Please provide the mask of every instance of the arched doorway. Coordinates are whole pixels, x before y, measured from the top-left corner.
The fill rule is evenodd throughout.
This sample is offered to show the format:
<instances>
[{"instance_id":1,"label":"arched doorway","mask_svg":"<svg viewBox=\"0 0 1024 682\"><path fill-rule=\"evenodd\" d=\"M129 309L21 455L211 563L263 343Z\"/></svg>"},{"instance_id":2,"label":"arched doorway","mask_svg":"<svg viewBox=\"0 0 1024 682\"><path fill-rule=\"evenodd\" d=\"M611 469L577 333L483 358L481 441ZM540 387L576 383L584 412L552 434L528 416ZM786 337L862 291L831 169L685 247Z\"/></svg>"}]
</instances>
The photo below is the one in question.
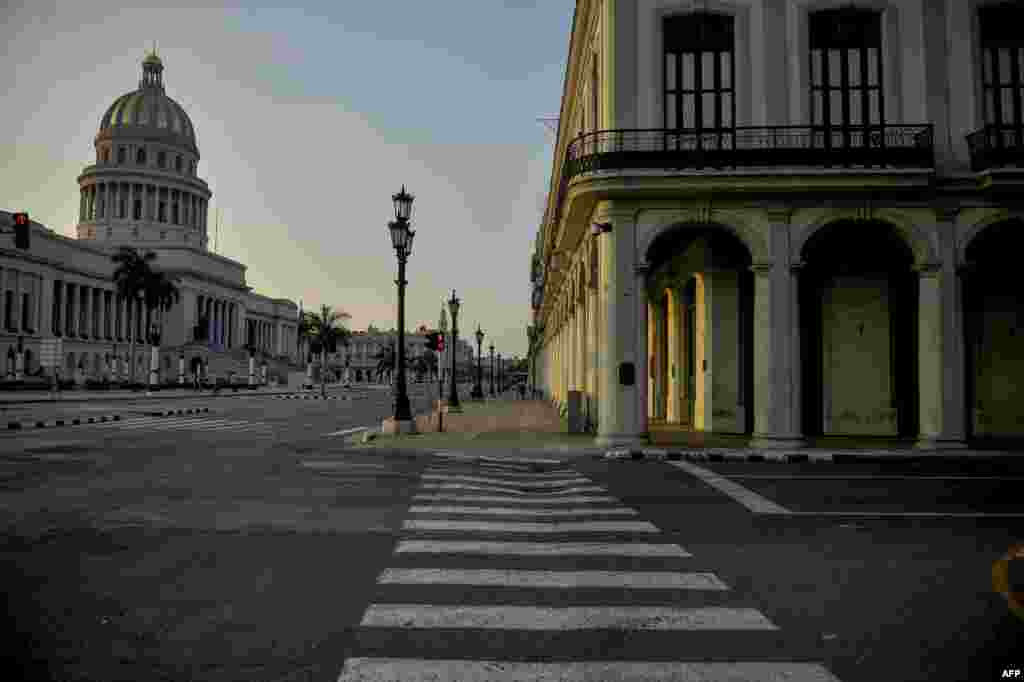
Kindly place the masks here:
<instances>
[{"instance_id":1,"label":"arched doorway","mask_svg":"<svg viewBox=\"0 0 1024 682\"><path fill-rule=\"evenodd\" d=\"M891 225L878 221L841 220L821 228L806 241L801 253L803 264L799 276L799 310L801 341L802 425L804 435L880 436L910 438L918 433L918 274L912 269L914 258L910 247Z\"/></svg>"},{"instance_id":2,"label":"arched doorway","mask_svg":"<svg viewBox=\"0 0 1024 682\"><path fill-rule=\"evenodd\" d=\"M967 436L988 441L1010 439L1019 442L1024 436L1024 288L1020 279L1011 275L1019 267L1018 260L1024 246L1024 221L1017 220L1004 222L986 227L968 244L966 249L963 300L964 312L967 425Z\"/></svg>"},{"instance_id":3,"label":"arched doorway","mask_svg":"<svg viewBox=\"0 0 1024 682\"><path fill-rule=\"evenodd\" d=\"M678 225L655 238L645 256L650 266L647 280L648 312L648 412L654 426L661 422L668 428L729 434L750 434L753 430L753 281L751 253L742 241L721 225Z\"/></svg>"}]
</instances>

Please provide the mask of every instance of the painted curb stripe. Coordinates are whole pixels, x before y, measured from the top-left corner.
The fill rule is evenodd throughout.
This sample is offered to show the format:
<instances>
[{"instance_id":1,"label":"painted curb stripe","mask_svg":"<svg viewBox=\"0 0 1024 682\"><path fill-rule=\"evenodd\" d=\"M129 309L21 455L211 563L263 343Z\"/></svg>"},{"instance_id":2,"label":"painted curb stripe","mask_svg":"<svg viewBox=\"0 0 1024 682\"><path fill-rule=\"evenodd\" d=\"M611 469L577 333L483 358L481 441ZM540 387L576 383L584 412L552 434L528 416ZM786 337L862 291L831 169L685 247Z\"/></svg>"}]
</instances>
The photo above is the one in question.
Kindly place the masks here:
<instances>
[{"instance_id":1,"label":"painted curb stripe","mask_svg":"<svg viewBox=\"0 0 1024 682\"><path fill-rule=\"evenodd\" d=\"M325 434L327 436L346 435L352 433L368 430L370 427L361 426L348 429L345 429Z\"/></svg>"},{"instance_id":2,"label":"painted curb stripe","mask_svg":"<svg viewBox=\"0 0 1024 682\"><path fill-rule=\"evenodd\" d=\"M791 511L732 481L725 477L707 469L685 462L671 462L670 464L687 472L741 504L755 514L770 514L789 515Z\"/></svg>"},{"instance_id":3,"label":"painted curb stripe","mask_svg":"<svg viewBox=\"0 0 1024 682\"><path fill-rule=\"evenodd\" d=\"M444 531L530 533L616 532L634 532L657 533L659 529L647 522L619 521L560 522L540 523L434 520L408 520L403 523L403 530L440 530Z\"/></svg>"},{"instance_id":4,"label":"painted curb stripe","mask_svg":"<svg viewBox=\"0 0 1024 682\"><path fill-rule=\"evenodd\" d=\"M573 661L547 663L483 660L406 659L359 657L346 660L337 682L437 682L443 680L510 682L571 682L575 681L630 682L705 682L713 680L727 680L731 682L840 682L825 667L817 663L779 662L713 662Z\"/></svg>"},{"instance_id":5,"label":"painted curb stripe","mask_svg":"<svg viewBox=\"0 0 1024 682\"><path fill-rule=\"evenodd\" d=\"M724 591L729 589L714 573L703 572L691 573L669 572L500 570L404 569L386 569L376 581L381 584L408 584L423 585L432 584L500 587L567 588L671 589Z\"/></svg>"},{"instance_id":6,"label":"painted curb stripe","mask_svg":"<svg viewBox=\"0 0 1024 682\"><path fill-rule=\"evenodd\" d=\"M406 540L399 543L394 553L455 554L537 556L611 556L634 557L689 558L693 556L677 544L556 542L550 543L522 542L492 542L417 540Z\"/></svg>"},{"instance_id":7,"label":"painted curb stripe","mask_svg":"<svg viewBox=\"0 0 1024 682\"><path fill-rule=\"evenodd\" d=\"M558 509L534 509L462 506L412 506L409 511L415 514L458 514L493 515L501 516L506 515L568 517L607 515L631 516L638 514L635 509L620 507L605 507Z\"/></svg>"},{"instance_id":8,"label":"painted curb stripe","mask_svg":"<svg viewBox=\"0 0 1024 682\"><path fill-rule=\"evenodd\" d=\"M566 607L558 608L515 606L484 606L397 604L370 604L359 625L369 627L507 629L560 631L598 629L637 631L758 630L778 630L776 626L756 609L711 607L690 609L663 607Z\"/></svg>"}]
</instances>

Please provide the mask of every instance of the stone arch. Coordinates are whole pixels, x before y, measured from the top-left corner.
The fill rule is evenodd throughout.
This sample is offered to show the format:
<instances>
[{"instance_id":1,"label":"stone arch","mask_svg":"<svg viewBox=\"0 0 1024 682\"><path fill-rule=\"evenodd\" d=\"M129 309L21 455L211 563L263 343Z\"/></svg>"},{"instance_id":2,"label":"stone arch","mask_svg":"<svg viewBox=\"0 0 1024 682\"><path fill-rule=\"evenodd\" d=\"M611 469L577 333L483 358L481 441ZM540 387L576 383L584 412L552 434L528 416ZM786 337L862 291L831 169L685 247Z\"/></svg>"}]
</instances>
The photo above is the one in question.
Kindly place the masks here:
<instances>
[{"instance_id":1,"label":"stone arch","mask_svg":"<svg viewBox=\"0 0 1024 682\"><path fill-rule=\"evenodd\" d=\"M724 230L736 238L745 246L753 262L760 263L770 261L767 242L750 219L738 212L708 211L704 217L696 211L672 211L671 219L658 222L655 227L644 231L639 240L637 247L638 264L643 265L649 263L648 254L651 246L662 236L678 230L716 228ZM638 223L642 222L643 214L654 211L642 211L637 218Z\"/></svg>"},{"instance_id":2,"label":"stone arch","mask_svg":"<svg viewBox=\"0 0 1024 682\"><path fill-rule=\"evenodd\" d=\"M1018 211L1011 212L1004 210L1000 210L989 213L982 218L969 224L961 237L957 242L956 266L967 263L967 252L971 245L987 228L996 226L1002 223L1016 221L1024 223L1024 212Z\"/></svg>"},{"instance_id":3,"label":"stone arch","mask_svg":"<svg viewBox=\"0 0 1024 682\"><path fill-rule=\"evenodd\" d=\"M902 212L888 209L868 212L854 208L838 210L827 208L811 213L806 221L794 223L790 257L793 263L801 263L803 248L811 238L822 229L834 223L842 221L875 221L889 224L903 240L913 254L915 266L931 265L940 262L936 247L927 233L916 224L911 217Z\"/></svg>"}]
</instances>

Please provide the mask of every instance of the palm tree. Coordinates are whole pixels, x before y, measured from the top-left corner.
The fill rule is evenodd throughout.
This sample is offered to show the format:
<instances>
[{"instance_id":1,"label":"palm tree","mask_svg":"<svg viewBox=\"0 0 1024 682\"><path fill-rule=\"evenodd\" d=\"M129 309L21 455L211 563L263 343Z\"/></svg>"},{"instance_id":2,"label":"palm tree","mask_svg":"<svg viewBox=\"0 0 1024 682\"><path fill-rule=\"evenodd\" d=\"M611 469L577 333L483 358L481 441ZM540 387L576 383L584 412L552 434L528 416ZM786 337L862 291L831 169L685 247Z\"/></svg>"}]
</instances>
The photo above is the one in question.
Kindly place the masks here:
<instances>
[{"instance_id":1,"label":"palm tree","mask_svg":"<svg viewBox=\"0 0 1024 682\"><path fill-rule=\"evenodd\" d=\"M313 349L311 343L316 326L314 322L314 317L312 312L303 312L300 317L297 333L300 347L299 349L309 347L305 354L307 362L306 372L311 383Z\"/></svg>"},{"instance_id":2,"label":"palm tree","mask_svg":"<svg viewBox=\"0 0 1024 682\"><path fill-rule=\"evenodd\" d=\"M161 341L164 318L163 313L169 309L180 300L180 292L175 283L162 272L151 271L150 275L146 282L146 287L144 291L144 299L147 310L151 312L157 311L157 317L150 332L150 341L152 349L149 385L157 384L159 353L159 346Z\"/></svg>"},{"instance_id":3,"label":"palm tree","mask_svg":"<svg viewBox=\"0 0 1024 682\"><path fill-rule=\"evenodd\" d=\"M156 253L148 252L143 256L133 247L121 246L112 257L112 261L117 265L112 277L117 289L118 296L129 302L126 322L129 335L130 347L130 370L129 381L134 383L135 363L134 351L136 338L135 328L139 322L131 318L135 307L134 303L145 292L153 273L151 263L157 259Z\"/></svg>"},{"instance_id":4,"label":"palm tree","mask_svg":"<svg viewBox=\"0 0 1024 682\"><path fill-rule=\"evenodd\" d=\"M300 325L300 333L304 325L306 327L305 334L309 337L311 353L321 355L321 395L326 397L326 382L327 354L335 352L338 346L347 346L351 332L342 324L342 320L350 319L351 315L343 311L336 311L326 305L322 305L319 313L310 312L305 314L307 321Z\"/></svg>"}]
</instances>

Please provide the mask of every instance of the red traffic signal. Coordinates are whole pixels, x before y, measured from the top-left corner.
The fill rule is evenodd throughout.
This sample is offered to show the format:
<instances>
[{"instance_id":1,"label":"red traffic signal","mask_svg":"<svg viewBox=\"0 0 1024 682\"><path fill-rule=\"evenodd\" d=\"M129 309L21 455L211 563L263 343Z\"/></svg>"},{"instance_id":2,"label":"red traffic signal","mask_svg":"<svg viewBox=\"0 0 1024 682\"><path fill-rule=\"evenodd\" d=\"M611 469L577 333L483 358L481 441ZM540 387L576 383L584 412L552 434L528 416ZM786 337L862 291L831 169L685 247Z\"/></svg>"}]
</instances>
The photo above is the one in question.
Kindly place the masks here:
<instances>
[{"instance_id":1,"label":"red traffic signal","mask_svg":"<svg viewBox=\"0 0 1024 682\"><path fill-rule=\"evenodd\" d=\"M13 214L15 241L15 247L19 249L28 250L30 243L30 221L28 212L19 212Z\"/></svg>"},{"instance_id":2,"label":"red traffic signal","mask_svg":"<svg viewBox=\"0 0 1024 682\"><path fill-rule=\"evenodd\" d=\"M426 348L433 351L439 351L443 346L443 342L439 333L435 332L426 333Z\"/></svg>"},{"instance_id":3,"label":"red traffic signal","mask_svg":"<svg viewBox=\"0 0 1024 682\"><path fill-rule=\"evenodd\" d=\"M443 352L445 349L445 339L443 334L439 334L437 349L438 352Z\"/></svg>"}]
</instances>

